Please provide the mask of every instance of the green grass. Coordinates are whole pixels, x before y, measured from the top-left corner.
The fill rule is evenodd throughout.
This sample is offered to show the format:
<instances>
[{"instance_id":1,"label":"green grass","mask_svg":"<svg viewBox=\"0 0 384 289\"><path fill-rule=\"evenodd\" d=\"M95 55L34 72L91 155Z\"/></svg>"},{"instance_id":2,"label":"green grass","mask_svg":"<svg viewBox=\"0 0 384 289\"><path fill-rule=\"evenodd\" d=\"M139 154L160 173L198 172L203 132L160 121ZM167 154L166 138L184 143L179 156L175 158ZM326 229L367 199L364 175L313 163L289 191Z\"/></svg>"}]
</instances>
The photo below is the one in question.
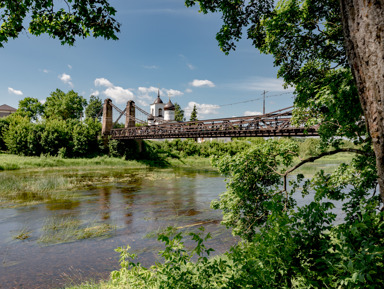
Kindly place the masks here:
<instances>
[{"instance_id":1,"label":"green grass","mask_svg":"<svg viewBox=\"0 0 384 289\"><path fill-rule=\"evenodd\" d=\"M44 175L24 175L4 174L0 174L0 208L5 207L23 205L31 205L44 202L53 201L71 201L80 196L71 190L78 186L77 180L72 177L65 177L58 174Z\"/></svg>"},{"instance_id":2,"label":"green grass","mask_svg":"<svg viewBox=\"0 0 384 289\"><path fill-rule=\"evenodd\" d=\"M0 171L13 170L23 169L40 168L75 167L125 167L140 168L147 167L147 165L143 163L136 161L128 161L123 158L117 158L105 156L92 158L84 158L66 159L58 157L47 156L33 157L21 156L9 154L0 154Z\"/></svg>"},{"instance_id":3,"label":"green grass","mask_svg":"<svg viewBox=\"0 0 384 289\"><path fill-rule=\"evenodd\" d=\"M16 233L13 237L13 239L20 240L25 240L29 238L30 238L31 234L31 229L30 231L29 227L25 226L18 231Z\"/></svg>"},{"instance_id":4,"label":"green grass","mask_svg":"<svg viewBox=\"0 0 384 289\"><path fill-rule=\"evenodd\" d=\"M38 240L38 242L47 245L62 243L66 243L84 239L97 238L110 237L116 228L116 226L109 224L95 222L83 223L78 219L71 217L66 218L60 217L54 217L46 220L42 230L43 230L43 233Z\"/></svg>"}]
</instances>

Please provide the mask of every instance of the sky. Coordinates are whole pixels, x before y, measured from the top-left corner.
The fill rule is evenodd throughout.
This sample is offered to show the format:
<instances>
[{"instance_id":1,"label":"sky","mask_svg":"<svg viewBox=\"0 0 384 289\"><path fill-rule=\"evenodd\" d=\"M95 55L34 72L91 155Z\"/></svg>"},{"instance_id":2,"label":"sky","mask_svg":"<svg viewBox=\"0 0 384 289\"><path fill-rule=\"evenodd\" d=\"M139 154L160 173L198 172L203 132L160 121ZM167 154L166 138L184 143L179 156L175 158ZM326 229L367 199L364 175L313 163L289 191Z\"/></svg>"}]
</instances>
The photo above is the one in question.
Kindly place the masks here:
<instances>
[{"instance_id":1,"label":"sky","mask_svg":"<svg viewBox=\"0 0 384 289\"><path fill-rule=\"evenodd\" d=\"M196 104L199 120L258 114L263 110L263 90L267 91L266 96L266 113L293 105L292 89L284 89L282 80L276 77L278 68L274 67L272 56L259 53L246 38L237 43L237 49L226 55L221 51L215 38L216 34L220 29L222 22L220 14L203 14L198 12L198 7L186 8L183 0L135 0L125 1L113 0L109 2L117 9L116 19L121 23L121 30L118 41L89 38L77 40L74 46L63 46L58 39L53 39L46 35L33 36L24 31L16 40L10 39L0 51L0 105L5 104L18 108L18 102L26 97L38 98L42 103L56 88L66 92L72 89L88 100L91 95L96 95L102 99L111 98L114 104L124 109L127 100L134 100L136 105L149 112L149 106L155 99L159 89L161 98L165 103L170 98L173 103L177 102L185 112L187 119Z\"/></svg>"}]
</instances>

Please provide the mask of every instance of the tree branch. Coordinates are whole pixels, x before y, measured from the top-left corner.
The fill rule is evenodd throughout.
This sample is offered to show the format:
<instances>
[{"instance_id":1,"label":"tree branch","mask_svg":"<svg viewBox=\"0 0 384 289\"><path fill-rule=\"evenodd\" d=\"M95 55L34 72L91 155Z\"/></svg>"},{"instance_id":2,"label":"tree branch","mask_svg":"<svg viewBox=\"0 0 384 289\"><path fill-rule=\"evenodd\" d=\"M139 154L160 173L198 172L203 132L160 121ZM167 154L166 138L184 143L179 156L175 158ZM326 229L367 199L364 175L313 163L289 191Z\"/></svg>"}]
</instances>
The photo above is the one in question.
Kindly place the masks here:
<instances>
[{"instance_id":1,"label":"tree branch","mask_svg":"<svg viewBox=\"0 0 384 289\"><path fill-rule=\"evenodd\" d=\"M374 154L363 151L358 149L348 148L340 148L334 151L324 152L316 156L308 158L303 160L293 167L285 172L284 176L283 174L284 180L284 191L287 191L287 175L303 165L307 163L312 162L325 156L333 155L338 153L345 152L349 152L363 155L368 156L374 156Z\"/></svg>"}]
</instances>

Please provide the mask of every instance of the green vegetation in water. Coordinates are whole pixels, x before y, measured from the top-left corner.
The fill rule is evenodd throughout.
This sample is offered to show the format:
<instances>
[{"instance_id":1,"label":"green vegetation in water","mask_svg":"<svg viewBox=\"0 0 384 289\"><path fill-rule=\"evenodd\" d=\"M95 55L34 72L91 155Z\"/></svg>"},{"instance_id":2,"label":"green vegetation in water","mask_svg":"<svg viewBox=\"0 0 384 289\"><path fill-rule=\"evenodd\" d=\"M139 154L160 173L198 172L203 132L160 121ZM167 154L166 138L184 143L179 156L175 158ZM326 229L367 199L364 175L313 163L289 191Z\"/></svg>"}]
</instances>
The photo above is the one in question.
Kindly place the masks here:
<instances>
[{"instance_id":1,"label":"green vegetation in water","mask_svg":"<svg viewBox=\"0 0 384 289\"><path fill-rule=\"evenodd\" d=\"M28 226L25 226L23 227L13 235L13 239L20 240L25 240L29 238L30 238L32 232Z\"/></svg>"},{"instance_id":2,"label":"green vegetation in water","mask_svg":"<svg viewBox=\"0 0 384 289\"><path fill-rule=\"evenodd\" d=\"M46 220L44 225L42 229L43 233L38 240L38 242L48 245L62 243L72 242L84 239L95 238L103 238L110 237L116 228L114 225L96 222L90 222L83 225L80 220L70 217L54 217Z\"/></svg>"},{"instance_id":3,"label":"green vegetation in water","mask_svg":"<svg viewBox=\"0 0 384 289\"><path fill-rule=\"evenodd\" d=\"M81 168L104 167L119 167L142 168L148 167L147 165L133 160L128 161L123 158L119 157L113 157L103 156L92 158L78 158L70 159L52 156L21 156L17 155L0 153L0 171L24 169L41 168L57 168L74 167Z\"/></svg>"},{"instance_id":4,"label":"green vegetation in water","mask_svg":"<svg viewBox=\"0 0 384 289\"><path fill-rule=\"evenodd\" d=\"M1 185L0 190L0 207L24 205L31 205L39 203L51 201L54 202L69 202L80 196L71 190L78 185L78 184L75 178L62 176L57 174L40 176L42 175L22 175L4 174L0 174L0 181Z\"/></svg>"}]
</instances>

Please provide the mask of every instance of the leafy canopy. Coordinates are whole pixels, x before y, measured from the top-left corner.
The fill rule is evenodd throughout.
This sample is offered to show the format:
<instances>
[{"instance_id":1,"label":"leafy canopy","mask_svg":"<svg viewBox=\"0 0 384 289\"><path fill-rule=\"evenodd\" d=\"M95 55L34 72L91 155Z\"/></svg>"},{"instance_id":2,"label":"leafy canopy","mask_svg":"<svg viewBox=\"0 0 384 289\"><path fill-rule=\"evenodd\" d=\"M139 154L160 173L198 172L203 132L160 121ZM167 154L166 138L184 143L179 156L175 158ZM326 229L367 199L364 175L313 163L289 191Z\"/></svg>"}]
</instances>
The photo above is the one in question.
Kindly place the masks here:
<instances>
[{"instance_id":1,"label":"leafy canopy","mask_svg":"<svg viewBox=\"0 0 384 289\"><path fill-rule=\"evenodd\" d=\"M71 119L79 119L82 117L83 111L86 105L87 105L87 101L81 96L77 93L72 90L67 93L65 93L59 89L56 89L56 91L52 92L49 97L47 97L45 104L44 114L46 118L59 118L64 120Z\"/></svg>"},{"instance_id":2,"label":"leafy canopy","mask_svg":"<svg viewBox=\"0 0 384 289\"><path fill-rule=\"evenodd\" d=\"M17 112L18 113L24 116L26 116L35 121L42 115L44 111L44 107L42 103L36 98L27 97L22 100L19 101L19 106Z\"/></svg>"},{"instance_id":3,"label":"leafy canopy","mask_svg":"<svg viewBox=\"0 0 384 289\"><path fill-rule=\"evenodd\" d=\"M86 108L85 109L85 115L88 120L88 118L92 118L94 119L97 117L99 121L101 120L102 112L102 106L103 108L102 100L97 96L91 95L89 102Z\"/></svg>"},{"instance_id":4,"label":"leafy canopy","mask_svg":"<svg viewBox=\"0 0 384 289\"><path fill-rule=\"evenodd\" d=\"M341 19L341 13L338 1L330 0L321 1L309 0L253 0L249 1L241 0L232 1L228 0L208 1L185 0L186 6L192 6L199 3L201 13L222 13L223 24L216 37L223 52L227 54L231 51L236 49L236 42L242 38L244 31L253 44L260 52L273 55L275 66L279 66L278 77L282 77L287 85L295 86L295 105L294 116L297 124L320 125L319 132L325 146L340 146L340 137L348 137L357 143L370 142L365 126L363 115L354 80L347 61Z\"/></svg>"},{"instance_id":5,"label":"leafy canopy","mask_svg":"<svg viewBox=\"0 0 384 289\"><path fill-rule=\"evenodd\" d=\"M115 35L120 31L120 25L114 17L116 13L115 8L110 5L108 0L91 0L87 1L79 0L68 0L64 1L50 0L29 0L17 1L1 0L0 5L0 47L3 47L8 40L17 38L22 31L28 29L29 33L37 36L46 33L53 38L58 38L62 44L74 45L77 36L84 38L90 36L116 40L119 38Z\"/></svg>"}]
</instances>

